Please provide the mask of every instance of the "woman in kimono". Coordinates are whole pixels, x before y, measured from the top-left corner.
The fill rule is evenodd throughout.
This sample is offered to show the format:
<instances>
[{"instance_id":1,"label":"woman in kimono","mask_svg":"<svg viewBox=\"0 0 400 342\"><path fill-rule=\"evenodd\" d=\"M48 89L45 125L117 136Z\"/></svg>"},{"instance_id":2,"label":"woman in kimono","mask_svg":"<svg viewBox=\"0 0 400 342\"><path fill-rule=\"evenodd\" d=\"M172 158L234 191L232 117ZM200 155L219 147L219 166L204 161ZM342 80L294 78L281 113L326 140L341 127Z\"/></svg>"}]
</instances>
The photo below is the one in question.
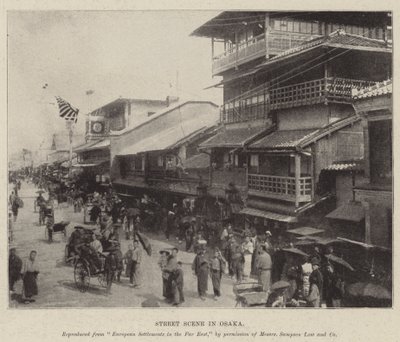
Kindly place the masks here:
<instances>
[{"instance_id":1,"label":"woman in kimono","mask_svg":"<svg viewBox=\"0 0 400 342\"><path fill-rule=\"evenodd\" d=\"M209 264L205 257L205 253L204 249L200 249L198 253L194 260L192 267L193 270L195 275L197 276L198 292L200 299L204 301L205 299L206 293L208 289L209 266Z\"/></svg>"},{"instance_id":2,"label":"woman in kimono","mask_svg":"<svg viewBox=\"0 0 400 342\"><path fill-rule=\"evenodd\" d=\"M26 259L24 263L22 272L23 286L23 296L25 304L29 304L29 303L34 301L31 297L38 294L37 277L39 273L39 269L36 260L37 251L32 250L28 259Z\"/></svg>"}]
</instances>

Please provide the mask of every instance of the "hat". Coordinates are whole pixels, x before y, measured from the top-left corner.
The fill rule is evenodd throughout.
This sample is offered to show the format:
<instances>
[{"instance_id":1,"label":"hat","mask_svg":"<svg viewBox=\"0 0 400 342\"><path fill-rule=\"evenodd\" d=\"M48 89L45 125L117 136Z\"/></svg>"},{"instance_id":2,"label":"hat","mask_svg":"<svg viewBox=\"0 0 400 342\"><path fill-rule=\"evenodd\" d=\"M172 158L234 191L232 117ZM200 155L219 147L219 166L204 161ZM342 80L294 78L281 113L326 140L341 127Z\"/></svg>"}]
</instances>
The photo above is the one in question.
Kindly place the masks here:
<instances>
[{"instance_id":1,"label":"hat","mask_svg":"<svg viewBox=\"0 0 400 342\"><path fill-rule=\"evenodd\" d=\"M268 236L272 236L272 233L268 230L264 233Z\"/></svg>"},{"instance_id":2,"label":"hat","mask_svg":"<svg viewBox=\"0 0 400 342\"><path fill-rule=\"evenodd\" d=\"M78 225L73 228L75 229L84 229L84 227L79 225Z\"/></svg>"},{"instance_id":3,"label":"hat","mask_svg":"<svg viewBox=\"0 0 400 342\"><path fill-rule=\"evenodd\" d=\"M166 254L167 256L170 255L170 252L166 250L163 250L159 251L159 254Z\"/></svg>"},{"instance_id":4,"label":"hat","mask_svg":"<svg viewBox=\"0 0 400 342\"><path fill-rule=\"evenodd\" d=\"M320 260L319 262L318 258L312 258L311 260L311 264L314 265L320 266Z\"/></svg>"}]
</instances>

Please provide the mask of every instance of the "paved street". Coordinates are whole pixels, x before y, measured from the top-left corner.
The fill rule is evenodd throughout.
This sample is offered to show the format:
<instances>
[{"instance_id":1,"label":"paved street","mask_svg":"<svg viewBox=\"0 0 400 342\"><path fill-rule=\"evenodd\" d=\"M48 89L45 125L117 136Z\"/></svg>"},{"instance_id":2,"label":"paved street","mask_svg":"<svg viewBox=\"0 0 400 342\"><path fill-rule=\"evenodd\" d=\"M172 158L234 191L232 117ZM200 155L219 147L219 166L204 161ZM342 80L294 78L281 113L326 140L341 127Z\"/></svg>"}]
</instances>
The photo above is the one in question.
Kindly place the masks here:
<instances>
[{"instance_id":1,"label":"paved street","mask_svg":"<svg viewBox=\"0 0 400 342\"><path fill-rule=\"evenodd\" d=\"M153 253L151 257L144 255L143 266L143 282L144 286L140 289L133 289L129 287L129 280L123 276L121 283L114 283L112 287L112 293L109 297L105 295L105 289L99 285L97 278L91 278L90 289L85 293L81 293L76 287L74 281L73 267L66 265L63 260L66 240L62 234L55 234L53 243L49 244L45 237L45 226L38 226L38 213L34 213L33 204L37 189L31 184L23 183L20 195L24 202L24 208L20 209L17 221L14 225L14 238L13 245L17 247L17 252L22 259L26 258L31 250L38 250L37 258L40 269L38 280L39 294L36 298L36 302L29 304L23 304L19 302L22 285L20 280L15 287L17 294L10 297L10 307L33 307L37 308L54 307L140 307L142 302L148 299L153 299L158 301L162 307L170 306L162 300L162 282L161 273L157 263L159 255L157 251L173 246L164 241L152 239ZM212 294L212 285L210 279L207 301L202 301L197 295L197 286L196 279L192 273L191 266L195 254L179 251L178 260L182 261L184 272L184 286L185 302L182 307L234 307L235 301L232 289L233 281L229 278L224 278L222 282L222 296L218 301L214 301ZM67 234L68 238L75 224L83 223L83 213L74 213L72 207L55 209L55 223L64 220L71 221ZM128 248L128 241L121 240L123 254Z\"/></svg>"}]
</instances>

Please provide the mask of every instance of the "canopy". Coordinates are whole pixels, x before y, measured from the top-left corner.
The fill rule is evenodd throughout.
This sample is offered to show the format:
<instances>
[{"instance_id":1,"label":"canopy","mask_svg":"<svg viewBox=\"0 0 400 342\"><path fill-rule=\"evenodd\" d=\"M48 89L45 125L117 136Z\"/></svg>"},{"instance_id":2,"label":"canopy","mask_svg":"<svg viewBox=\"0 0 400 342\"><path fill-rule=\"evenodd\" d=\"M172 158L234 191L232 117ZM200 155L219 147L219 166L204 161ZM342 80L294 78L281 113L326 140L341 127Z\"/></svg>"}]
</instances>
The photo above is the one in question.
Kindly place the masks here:
<instances>
[{"instance_id":1,"label":"canopy","mask_svg":"<svg viewBox=\"0 0 400 342\"><path fill-rule=\"evenodd\" d=\"M318 229L310 227L302 227L290 230L286 231L289 233L290 233L303 236L307 236L317 234L322 233L325 231L322 229Z\"/></svg>"},{"instance_id":2,"label":"canopy","mask_svg":"<svg viewBox=\"0 0 400 342\"><path fill-rule=\"evenodd\" d=\"M98 166L104 163L109 162L109 159L103 159L90 163L79 163L72 166L76 168L82 167L83 168L89 167L93 167Z\"/></svg>"},{"instance_id":3,"label":"canopy","mask_svg":"<svg viewBox=\"0 0 400 342\"><path fill-rule=\"evenodd\" d=\"M361 204L362 203L356 202L350 202L340 206L326 216L327 217L325 218L342 220L355 222L359 222L365 218L365 214L364 209Z\"/></svg>"},{"instance_id":4,"label":"canopy","mask_svg":"<svg viewBox=\"0 0 400 342\"><path fill-rule=\"evenodd\" d=\"M243 214L258 217L274 220L282 222L289 222L287 223L297 222L297 218L293 216L279 214L277 213L266 211L250 208L245 208L240 211L240 214Z\"/></svg>"}]
</instances>

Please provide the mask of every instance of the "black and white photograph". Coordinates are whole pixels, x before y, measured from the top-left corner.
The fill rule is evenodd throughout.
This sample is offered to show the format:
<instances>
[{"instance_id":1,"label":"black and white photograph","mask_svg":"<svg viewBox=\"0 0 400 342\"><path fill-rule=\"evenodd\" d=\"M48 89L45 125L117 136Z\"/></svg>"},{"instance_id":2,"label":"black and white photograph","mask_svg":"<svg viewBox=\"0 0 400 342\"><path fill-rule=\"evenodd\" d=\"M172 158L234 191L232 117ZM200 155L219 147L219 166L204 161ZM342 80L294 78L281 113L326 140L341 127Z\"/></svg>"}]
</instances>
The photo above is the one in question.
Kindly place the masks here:
<instances>
[{"instance_id":1,"label":"black and white photograph","mask_svg":"<svg viewBox=\"0 0 400 342\"><path fill-rule=\"evenodd\" d=\"M240 310L243 317L252 309L302 309L300 316L315 308L325 312L332 309L393 308L393 189L392 96L393 46L392 11L298 10L276 10L265 1L263 9L221 10L7 10L7 154L8 250L8 310L82 308L86 309L133 308L173 309L182 312L191 308Z\"/></svg>"}]
</instances>

